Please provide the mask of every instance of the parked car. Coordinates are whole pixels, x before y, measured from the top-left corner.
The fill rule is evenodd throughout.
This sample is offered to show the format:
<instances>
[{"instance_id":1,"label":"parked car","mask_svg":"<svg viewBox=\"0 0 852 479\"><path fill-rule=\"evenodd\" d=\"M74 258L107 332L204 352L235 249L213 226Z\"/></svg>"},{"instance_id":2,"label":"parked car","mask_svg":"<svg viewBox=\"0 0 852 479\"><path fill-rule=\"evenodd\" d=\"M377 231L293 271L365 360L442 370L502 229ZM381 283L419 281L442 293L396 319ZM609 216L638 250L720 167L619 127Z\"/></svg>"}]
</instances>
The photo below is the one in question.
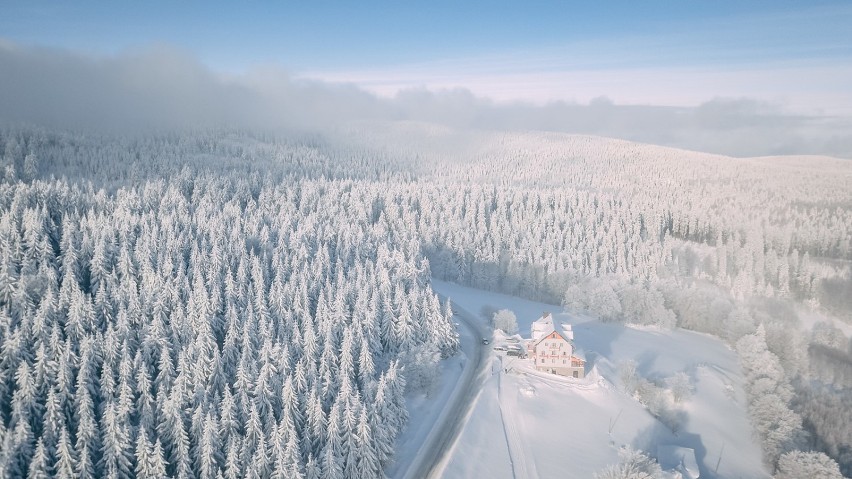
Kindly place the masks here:
<instances>
[{"instance_id":1,"label":"parked car","mask_svg":"<svg viewBox=\"0 0 852 479\"><path fill-rule=\"evenodd\" d=\"M508 349L506 355L509 356L515 356L521 358L525 358L526 356L525 352L523 350L517 349Z\"/></svg>"},{"instance_id":2,"label":"parked car","mask_svg":"<svg viewBox=\"0 0 852 479\"><path fill-rule=\"evenodd\" d=\"M507 347L507 356L515 356L523 358L526 357L526 352L523 347L518 344L508 344Z\"/></svg>"},{"instance_id":3,"label":"parked car","mask_svg":"<svg viewBox=\"0 0 852 479\"><path fill-rule=\"evenodd\" d=\"M488 345L490 341L488 340L490 339L484 338L482 340L482 344L487 345Z\"/></svg>"}]
</instances>

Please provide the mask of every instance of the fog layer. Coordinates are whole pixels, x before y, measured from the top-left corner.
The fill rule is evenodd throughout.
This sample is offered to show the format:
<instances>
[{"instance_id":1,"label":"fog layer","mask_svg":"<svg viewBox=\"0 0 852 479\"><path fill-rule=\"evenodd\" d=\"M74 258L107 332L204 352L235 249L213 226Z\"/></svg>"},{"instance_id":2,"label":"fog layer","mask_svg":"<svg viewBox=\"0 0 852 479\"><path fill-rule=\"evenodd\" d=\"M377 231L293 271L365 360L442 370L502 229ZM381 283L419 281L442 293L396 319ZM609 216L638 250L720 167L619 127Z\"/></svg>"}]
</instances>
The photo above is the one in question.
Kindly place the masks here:
<instances>
[{"instance_id":1,"label":"fog layer","mask_svg":"<svg viewBox=\"0 0 852 479\"><path fill-rule=\"evenodd\" d=\"M354 122L408 120L432 122L458 128L541 130L591 134L739 156L786 154L822 154L852 158L852 119L843 117L793 115L774 105L747 99L714 99L696 107L638 106L615 105L604 97L585 105L559 102L544 106L499 103L472 95L468 90L434 91L414 89L401 92L392 99L379 98L356 87L294 78L282 70L264 69L230 77L208 69L192 56L164 46L128 52L109 57L91 57L64 50L26 47L0 41L0 119L68 129L130 132L151 129L226 127L271 129L294 128L322 131Z\"/></svg>"}]
</instances>

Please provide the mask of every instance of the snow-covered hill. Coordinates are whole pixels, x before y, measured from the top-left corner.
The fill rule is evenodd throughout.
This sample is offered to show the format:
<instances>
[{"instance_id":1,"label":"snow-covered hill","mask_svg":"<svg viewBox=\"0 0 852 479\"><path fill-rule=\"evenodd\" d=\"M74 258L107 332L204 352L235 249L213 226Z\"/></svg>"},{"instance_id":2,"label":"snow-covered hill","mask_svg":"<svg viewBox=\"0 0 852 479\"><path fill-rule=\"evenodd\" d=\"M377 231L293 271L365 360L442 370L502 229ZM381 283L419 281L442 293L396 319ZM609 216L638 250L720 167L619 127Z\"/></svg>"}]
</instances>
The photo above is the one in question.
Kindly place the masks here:
<instances>
[{"instance_id":1,"label":"snow-covered hill","mask_svg":"<svg viewBox=\"0 0 852 479\"><path fill-rule=\"evenodd\" d=\"M476 132L403 123L334 136L216 131L131 137L89 136L19 127L0 129L0 426L0 469L15 477L64 466L103 475L108 469L206 473L304 469L306 476L401 475L444 410L439 403L454 391L449 376L436 386L439 359L457 350L451 319L431 289L430 277L566 306L609 322L570 317L597 381L574 384L515 371L489 377L446 474L471 475L473 466L534 476L576 471L583 478L616 459L616 448L626 443L654 453L658 444L693 448L703 474L759 476L761 456L773 468L788 451L822 450L852 474L852 426L852 344L846 335L852 323L852 163L828 158L734 158L596 137L534 132ZM482 303L515 310L523 331L548 306L435 283L476 316ZM678 374L696 390L689 401L675 403L667 380ZM744 356L766 359L767 368L738 367L736 357L717 337ZM211 458L199 450L223 446ZM192 427L187 445L180 429ZM358 427L361 444L350 441ZM751 440L754 427L762 450Z\"/></svg>"},{"instance_id":2,"label":"snow-covered hill","mask_svg":"<svg viewBox=\"0 0 852 479\"><path fill-rule=\"evenodd\" d=\"M560 313L559 307L434 280L433 288L470 312L477 313L484 306L510 309L517 314L521 335L528 336L530 324L546 310L556 313L556 318L574 324L576 346L586 353L589 375L583 381L531 372L522 360L494 356L492 371L444 471L444 477L566 477L587 478L618 460L618 447L625 445L644 450L656 457L658 446L675 445L693 449L702 477L769 477L762 464L760 446L753 438L747 415L742 373L735 354L719 340L707 335L680 330L670 331L632 328L602 323L591 318ZM682 371L688 374L695 393L672 408L680 424L676 432L651 414L640 401L625 393L618 365L627 360L636 360L638 376L658 381Z\"/></svg>"}]
</instances>

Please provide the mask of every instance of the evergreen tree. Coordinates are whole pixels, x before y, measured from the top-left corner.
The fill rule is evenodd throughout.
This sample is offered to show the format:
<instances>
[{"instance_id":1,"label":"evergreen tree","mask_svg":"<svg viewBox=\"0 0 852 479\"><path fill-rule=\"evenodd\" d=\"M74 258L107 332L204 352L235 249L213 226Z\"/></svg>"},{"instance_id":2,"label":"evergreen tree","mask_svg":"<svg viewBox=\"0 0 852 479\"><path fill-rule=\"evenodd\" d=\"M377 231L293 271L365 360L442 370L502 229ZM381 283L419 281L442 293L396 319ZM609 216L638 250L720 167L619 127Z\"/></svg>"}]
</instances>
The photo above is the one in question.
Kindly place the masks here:
<instances>
[{"instance_id":1,"label":"evergreen tree","mask_svg":"<svg viewBox=\"0 0 852 479\"><path fill-rule=\"evenodd\" d=\"M356 433L355 440L357 451L358 461L356 477L365 478L382 477L380 461L374 446L375 439L370 427L370 423L367 416L366 407L361 412Z\"/></svg>"},{"instance_id":2,"label":"evergreen tree","mask_svg":"<svg viewBox=\"0 0 852 479\"><path fill-rule=\"evenodd\" d=\"M28 479L47 479L53 476L53 472L50 463L50 459L43 442L39 439L31 462L29 465L27 476Z\"/></svg>"},{"instance_id":3,"label":"evergreen tree","mask_svg":"<svg viewBox=\"0 0 852 479\"><path fill-rule=\"evenodd\" d=\"M60 433L59 441L57 446L55 472L57 478L70 479L77 477L77 462L74 449L71 443L67 429L63 427Z\"/></svg>"}]
</instances>

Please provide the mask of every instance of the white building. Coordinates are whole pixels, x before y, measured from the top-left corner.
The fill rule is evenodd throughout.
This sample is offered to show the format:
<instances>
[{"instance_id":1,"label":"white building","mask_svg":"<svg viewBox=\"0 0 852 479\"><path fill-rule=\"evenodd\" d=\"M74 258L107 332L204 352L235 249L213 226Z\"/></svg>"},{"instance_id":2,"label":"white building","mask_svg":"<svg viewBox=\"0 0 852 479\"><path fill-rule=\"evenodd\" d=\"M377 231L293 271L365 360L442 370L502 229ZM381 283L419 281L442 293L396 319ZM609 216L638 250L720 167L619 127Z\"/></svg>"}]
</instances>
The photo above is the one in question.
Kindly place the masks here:
<instances>
[{"instance_id":1,"label":"white building","mask_svg":"<svg viewBox=\"0 0 852 479\"><path fill-rule=\"evenodd\" d=\"M536 370L582 379L585 375L585 360L576 352L573 342L574 337L571 325L555 323L551 313L545 312L542 317L532 324L531 333L531 340L528 344L528 353L534 362Z\"/></svg>"}]
</instances>

